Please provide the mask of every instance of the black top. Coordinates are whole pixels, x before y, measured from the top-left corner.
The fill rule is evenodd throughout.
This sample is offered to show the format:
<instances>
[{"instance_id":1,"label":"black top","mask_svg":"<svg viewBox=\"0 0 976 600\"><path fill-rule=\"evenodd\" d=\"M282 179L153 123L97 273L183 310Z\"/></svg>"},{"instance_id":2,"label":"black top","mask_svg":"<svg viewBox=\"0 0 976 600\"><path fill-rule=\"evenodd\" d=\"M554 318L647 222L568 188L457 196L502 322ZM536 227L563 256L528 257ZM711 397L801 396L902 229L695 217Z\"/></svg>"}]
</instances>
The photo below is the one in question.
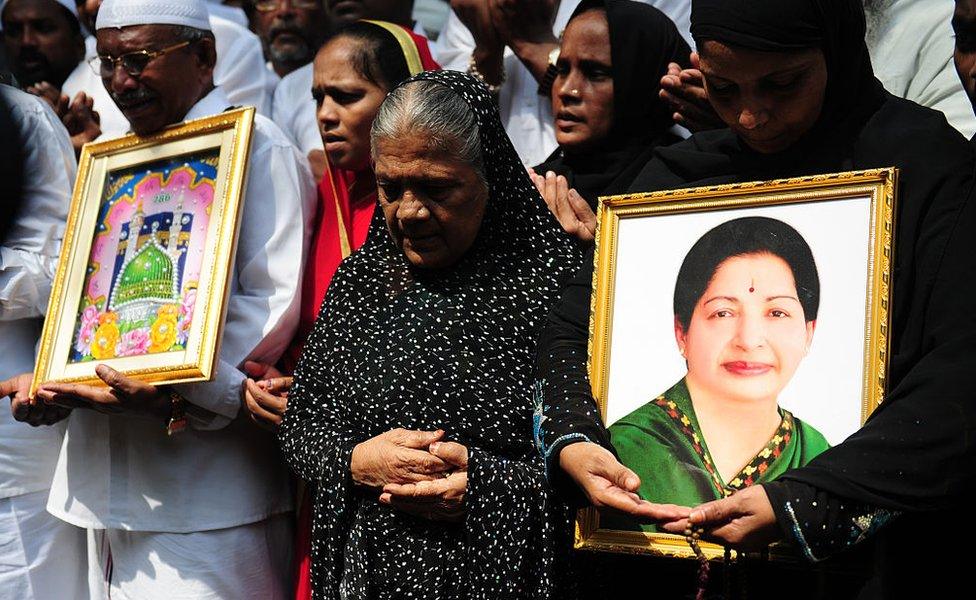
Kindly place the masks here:
<instances>
[{"instance_id":1,"label":"black top","mask_svg":"<svg viewBox=\"0 0 976 600\"><path fill-rule=\"evenodd\" d=\"M655 147L672 143L680 139L669 131L673 124L670 109L659 97L660 81L672 61L687 67L691 50L670 18L654 7L630 0L586 0L579 5L570 20L592 8L605 7L609 26L614 100L614 121L609 137L599 148L578 155L558 149L534 170L541 174L550 170L567 177L569 184L595 209L598 196L623 193L649 159Z\"/></svg>"},{"instance_id":2,"label":"black top","mask_svg":"<svg viewBox=\"0 0 976 600\"><path fill-rule=\"evenodd\" d=\"M634 192L894 166L901 169L897 202L890 364L886 400L857 434L772 484L764 484L786 537L799 545L808 558L824 559L865 540L876 540L858 553L873 552L876 562L861 586L844 590L868 597L894 596L916 573L925 572L930 591L954 582L953 569L961 563L960 539L939 533L972 528L971 520L954 517L971 497L976 473L976 402L969 387L976 364L976 313L972 309L976 288L976 209L973 199L975 150L938 113L880 92L877 98L865 96L847 101L851 112L821 115L821 128L781 155L761 155L748 150L729 129L702 133L657 153L631 187ZM609 443L590 394L585 362L592 260L566 289L540 341L539 365L547 411L540 438L542 450L552 464L560 447L584 436L605 446ZM692 27L696 36L720 36L717 20L729 26L753 20L767 22L747 7L798 3L817 10L829 4L834 11L846 7L861 15L858 46L863 45L863 19L859 0L775 0L761 1L695 0ZM820 20L824 40L832 39L831 30L848 25L833 16ZM862 81L861 89L880 89L867 81L870 71L843 75L850 81ZM920 551L917 542L929 538L938 551ZM827 57L831 83L838 70Z\"/></svg>"},{"instance_id":3,"label":"black top","mask_svg":"<svg viewBox=\"0 0 976 600\"><path fill-rule=\"evenodd\" d=\"M557 575L570 544L570 513L547 493L542 463L532 444L533 401L531 379L536 336L567 275L578 265L579 255L539 198L503 129L490 93L470 75L449 71L422 73L401 85L417 80L433 80L460 94L476 115L489 192L486 214L473 247L456 266L432 272L413 269L388 235L381 210L377 210L364 246L339 266L299 364L280 435L284 454L298 475L317 484L312 531L312 579L315 598L429 598L434 599L565 598L569 578ZM397 427L425 430L444 429L446 439L467 445L469 460L464 523L455 524L423 520L378 503L376 495L353 487L348 469L353 448L359 443Z\"/></svg>"}]
</instances>

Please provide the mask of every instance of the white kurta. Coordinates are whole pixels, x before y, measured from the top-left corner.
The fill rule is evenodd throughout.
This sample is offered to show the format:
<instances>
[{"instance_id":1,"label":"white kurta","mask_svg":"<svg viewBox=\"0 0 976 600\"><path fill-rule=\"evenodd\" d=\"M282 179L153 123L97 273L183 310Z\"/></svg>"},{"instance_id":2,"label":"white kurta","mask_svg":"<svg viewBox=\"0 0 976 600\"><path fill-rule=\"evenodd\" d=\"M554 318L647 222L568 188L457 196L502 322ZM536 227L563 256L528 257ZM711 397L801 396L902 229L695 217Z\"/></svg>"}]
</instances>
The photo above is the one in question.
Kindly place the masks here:
<instances>
[{"instance_id":1,"label":"white kurta","mask_svg":"<svg viewBox=\"0 0 976 600\"><path fill-rule=\"evenodd\" d=\"M35 345L39 337L63 235L77 165L68 135L52 110L39 98L0 84L0 93L16 125L24 150L25 174L22 205L0 249L0 379L34 370ZM0 405L0 597L22 600L71 599L87 597L83 586L86 568L84 531L54 518L44 510L64 432L64 424L36 428L14 421L7 401Z\"/></svg>"},{"instance_id":2,"label":"white kurta","mask_svg":"<svg viewBox=\"0 0 976 600\"><path fill-rule=\"evenodd\" d=\"M237 7L223 4L220 0L207 0L207 6L209 13L231 21L243 27L247 28L249 25L246 15L243 10Z\"/></svg>"},{"instance_id":3,"label":"white kurta","mask_svg":"<svg viewBox=\"0 0 976 600\"><path fill-rule=\"evenodd\" d=\"M89 547L92 564L90 584L93 600L290 600L293 570L289 568L294 531L292 515L279 515L266 521L222 530L182 534L133 532L117 530L92 530Z\"/></svg>"},{"instance_id":4,"label":"white kurta","mask_svg":"<svg viewBox=\"0 0 976 600\"><path fill-rule=\"evenodd\" d=\"M45 510L48 493L44 490L36 492L0 499L0 598L21 600L89 600L87 585L86 531L56 519Z\"/></svg>"},{"instance_id":5,"label":"white kurta","mask_svg":"<svg viewBox=\"0 0 976 600\"><path fill-rule=\"evenodd\" d=\"M534 166L544 161L556 148L555 131L550 98L538 95L538 83L530 72L514 54L510 48L506 48L503 57L506 79L499 96L499 107L503 125L525 166ZM475 42L470 32L452 11L447 23L438 40L435 57L444 69L463 71L468 69L470 57L475 47ZM682 34L690 42L690 0L639 0L659 9L673 20ZM567 0L560 3L554 20L553 31L558 38L581 0Z\"/></svg>"},{"instance_id":6,"label":"white kurta","mask_svg":"<svg viewBox=\"0 0 976 600\"><path fill-rule=\"evenodd\" d=\"M324 150L316 114L316 105L311 93L313 81L313 64L309 63L283 77L275 90L273 104L273 119L305 156L314 150Z\"/></svg>"},{"instance_id":7,"label":"white kurta","mask_svg":"<svg viewBox=\"0 0 976 600\"><path fill-rule=\"evenodd\" d=\"M267 72L259 38L244 27L215 15L210 15L210 23L215 39L217 58L214 74L214 84L224 89L233 106L254 106L261 115L270 116L272 96L278 80L275 74ZM95 110L99 113L103 138L117 137L130 131L129 124L104 87L101 79L91 68L87 61L96 55L94 35L86 38L86 59L76 67L62 86L62 91L72 99L81 90L93 98Z\"/></svg>"},{"instance_id":8,"label":"white kurta","mask_svg":"<svg viewBox=\"0 0 976 600\"><path fill-rule=\"evenodd\" d=\"M255 122L239 238L216 377L212 382L174 386L187 400L214 413L209 422L192 421L186 432L168 438L161 422L125 416L110 416L78 409L70 416L47 510L63 520L86 528L178 533L206 531L253 523L292 509L287 469L279 459L275 437L259 432L243 419L233 421L240 410L240 389L245 376L237 369L246 358L273 364L289 344L298 322L303 261L315 197L313 182L305 160L271 121L259 115ZM232 104L218 87L194 106L185 117L191 119L220 113Z\"/></svg>"},{"instance_id":9,"label":"white kurta","mask_svg":"<svg viewBox=\"0 0 976 600\"><path fill-rule=\"evenodd\" d=\"M75 177L76 163L69 137L54 112L40 99L5 85L0 85L0 94L9 107L24 144L25 173L23 207L13 223L0 252L0 380L33 370L36 346L49 298ZM0 409L0 499L50 488L64 426L34 428L13 420L7 402Z\"/></svg>"},{"instance_id":10,"label":"white kurta","mask_svg":"<svg viewBox=\"0 0 976 600\"><path fill-rule=\"evenodd\" d=\"M953 0L890 0L880 14L868 12L868 32L866 38L876 76L892 94L911 100L923 106L942 111L951 125L969 139L976 133L976 118L972 105L959 80L953 63L954 41L955 37L951 26L954 4Z\"/></svg>"}]
</instances>

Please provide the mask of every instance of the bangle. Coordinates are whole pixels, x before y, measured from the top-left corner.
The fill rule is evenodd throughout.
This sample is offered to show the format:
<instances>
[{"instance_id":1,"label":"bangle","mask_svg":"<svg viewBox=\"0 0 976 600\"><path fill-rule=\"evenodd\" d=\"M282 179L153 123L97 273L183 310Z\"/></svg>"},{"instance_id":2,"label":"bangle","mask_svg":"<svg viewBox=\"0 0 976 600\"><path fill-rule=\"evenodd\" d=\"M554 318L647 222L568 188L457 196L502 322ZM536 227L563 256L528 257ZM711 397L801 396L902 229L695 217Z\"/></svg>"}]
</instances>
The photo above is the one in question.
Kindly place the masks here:
<instances>
[{"instance_id":1,"label":"bangle","mask_svg":"<svg viewBox=\"0 0 976 600\"><path fill-rule=\"evenodd\" d=\"M501 72L501 79L497 85L490 83L482 73L478 70L476 61L473 54L469 57L468 72L486 86L492 94L496 95L500 93L501 88L505 82L506 77L504 67Z\"/></svg>"},{"instance_id":2,"label":"bangle","mask_svg":"<svg viewBox=\"0 0 976 600\"><path fill-rule=\"evenodd\" d=\"M175 391L170 388L168 392L171 403L171 413L167 420L165 429L168 437L184 431L187 425L187 419L185 407L185 399Z\"/></svg>"}]
</instances>

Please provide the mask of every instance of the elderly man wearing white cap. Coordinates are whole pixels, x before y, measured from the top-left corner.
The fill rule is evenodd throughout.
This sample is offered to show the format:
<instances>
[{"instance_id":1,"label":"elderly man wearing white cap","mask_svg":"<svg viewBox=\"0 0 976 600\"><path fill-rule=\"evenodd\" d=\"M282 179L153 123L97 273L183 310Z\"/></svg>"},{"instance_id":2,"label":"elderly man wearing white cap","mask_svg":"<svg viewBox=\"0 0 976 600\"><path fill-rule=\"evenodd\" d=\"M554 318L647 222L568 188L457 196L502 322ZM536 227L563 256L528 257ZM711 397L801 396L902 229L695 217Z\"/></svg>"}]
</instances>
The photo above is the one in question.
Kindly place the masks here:
<instances>
[{"instance_id":1,"label":"elderly man wearing white cap","mask_svg":"<svg viewBox=\"0 0 976 600\"><path fill-rule=\"evenodd\" d=\"M72 408L47 507L48 511L65 521L90 530L89 559L93 575L112 599L284 599L288 586L292 502L287 471L279 458L275 439L252 424L241 409L244 374L239 370L245 359L274 364L291 339L297 323L303 258L315 196L306 162L272 122L258 114L253 134L242 219L217 372L214 382L157 387L131 380L102 365L97 372L112 389L75 385L43 385L36 394L45 406L59 405ZM105 0L98 15L96 37L103 82L136 134L149 134L176 122L221 113L232 104L212 80L216 50L203 0ZM190 427L169 437L166 422L186 410ZM18 418L36 418L29 409ZM15 398L14 409L24 410Z\"/></svg>"},{"instance_id":2,"label":"elderly man wearing white cap","mask_svg":"<svg viewBox=\"0 0 976 600\"><path fill-rule=\"evenodd\" d=\"M209 13L207 29L212 32L215 39L218 59L214 72L214 83L221 87L234 105L254 105L259 113L271 117L272 95L278 81L277 77L266 69L260 39L245 27L219 15ZM94 109L100 116L100 128L102 137L115 137L129 132L129 123L112 101L102 84L100 75L87 62L83 62L70 74L63 87L65 96L74 99L80 91L93 100ZM99 0L88 0L78 8L93 28L99 9ZM95 37L91 36L86 41L86 61L92 61L96 56Z\"/></svg>"}]
</instances>

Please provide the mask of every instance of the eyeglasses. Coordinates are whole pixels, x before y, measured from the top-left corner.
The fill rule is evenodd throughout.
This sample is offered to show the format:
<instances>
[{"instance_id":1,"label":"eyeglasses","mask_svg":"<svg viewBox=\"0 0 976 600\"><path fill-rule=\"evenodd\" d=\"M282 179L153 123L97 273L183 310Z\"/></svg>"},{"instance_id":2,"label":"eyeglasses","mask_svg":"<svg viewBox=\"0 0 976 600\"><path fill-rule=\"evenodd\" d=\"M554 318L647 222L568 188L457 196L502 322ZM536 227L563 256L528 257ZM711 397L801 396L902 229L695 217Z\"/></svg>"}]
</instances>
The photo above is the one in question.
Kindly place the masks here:
<instances>
[{"instance_id":1,"label":"eyeglasses","mask_svg":"<svg viewBox=\"0 0 976 600\"><path fill-rule=\"evenodd\" d=\"M91 58L88 62L94 73L106 79L114 74L117 63L121 65L124 71L132 77L139 77L152 60L172 51L188 46L191 42L185 41L159 50L141 50L127 53L117 57L109 55L99 55Z\"/></svg>"},{"instance_id":2,"label":"eyeglasses","mask_svg":"<svg viewBox=\"0 0 976 600\"><path fill-rule=\"evenodd\" d=\"M260 12L271 12L280 8L284 0L254 0L254 8ZM322 0L291 0L291 4L293 8L310 10L322 7Z\"/></svg>"}]
</instances>

